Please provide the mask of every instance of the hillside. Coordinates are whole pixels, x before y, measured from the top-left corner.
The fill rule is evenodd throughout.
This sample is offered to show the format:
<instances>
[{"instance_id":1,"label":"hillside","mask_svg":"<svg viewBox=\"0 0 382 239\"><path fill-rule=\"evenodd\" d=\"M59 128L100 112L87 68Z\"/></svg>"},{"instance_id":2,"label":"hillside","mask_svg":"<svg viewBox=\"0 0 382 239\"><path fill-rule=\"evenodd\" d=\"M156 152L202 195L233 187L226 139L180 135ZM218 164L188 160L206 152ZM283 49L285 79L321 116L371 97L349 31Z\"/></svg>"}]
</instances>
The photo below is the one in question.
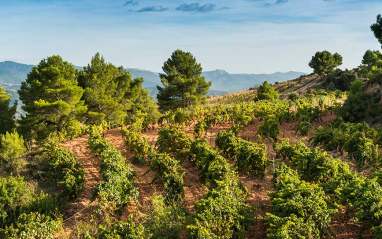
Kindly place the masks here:
<instances>
[{"instance_id":1,"label":"hillside","mask_svg":"<svg viewBox=\"0 0 382 239\"><path fill-rule=\"evenodd\" d=\"M292 71L284 73L278 72L271 74L231 74L223 70L217 70L213 71L207 71L202 74L207 80L213 82L209 92L209 96L223 95L229 93L241 91L258 85L266 80L272 84L276 82L282 82L294 79L306 73ZM25 80L33 65L28 65L10 61L3 62L0 62L0 86L4 87L8 91L13 95L13 100L18 99L17 92L21 82ZM155 97L157 93L156 85L161 85L158 73L150 71L133 68L126 68L131 74L133 79L141 76L144 80L143 87L150 90L150 95ZM78 70L82 67L76 66Z\"/></svg>"}]
</instances>

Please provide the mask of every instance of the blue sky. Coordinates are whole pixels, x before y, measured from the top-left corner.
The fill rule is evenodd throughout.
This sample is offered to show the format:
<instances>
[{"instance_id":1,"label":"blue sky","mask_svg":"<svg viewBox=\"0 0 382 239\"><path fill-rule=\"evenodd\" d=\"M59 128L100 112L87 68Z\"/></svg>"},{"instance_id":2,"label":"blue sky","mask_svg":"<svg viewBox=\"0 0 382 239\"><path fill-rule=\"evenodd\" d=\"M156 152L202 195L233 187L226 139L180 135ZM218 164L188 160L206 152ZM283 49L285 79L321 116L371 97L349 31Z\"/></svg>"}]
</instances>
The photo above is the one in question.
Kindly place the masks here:
<instances>
[{"instance_id":1,"label":"blue sky","mask_svg":"<svg viewBox=\"0 0 382 239\"><path fill-rule=\"evenodd\" d=\"M382 48L368 27L375 22L376 15L382 13L382 0L237 0L233 1L223 0L190 1L180 0L65 0L20 0L16 1L0 0L0 61L11 60L24 63L35 64L47 56L57 54L76 65L86 65L97 51L103 54L107 61L130 68L137 68L160 71L163 63L176 48L192 52L205 70L223 69L233 73L270 73L278 71L296 71L311 72L308 63L314 53L319 50L327 50L340 53L344 58L343 68L353 68L360 64L362 56L367 49L376 50Z\"/></svg>"}]
</instances>

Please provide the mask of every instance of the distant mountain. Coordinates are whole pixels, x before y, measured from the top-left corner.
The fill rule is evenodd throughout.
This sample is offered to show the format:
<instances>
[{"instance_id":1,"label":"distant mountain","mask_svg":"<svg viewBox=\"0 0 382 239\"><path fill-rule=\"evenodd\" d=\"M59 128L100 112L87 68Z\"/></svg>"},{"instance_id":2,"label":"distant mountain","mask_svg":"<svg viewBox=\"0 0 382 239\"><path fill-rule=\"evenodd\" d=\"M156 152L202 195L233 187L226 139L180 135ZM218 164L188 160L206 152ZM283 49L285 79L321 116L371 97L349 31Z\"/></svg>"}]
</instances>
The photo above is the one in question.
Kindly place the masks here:
<instances>
[{"instance_id":1,"label":"distant mountain","mask_svg":"<svg viewBox=\"0 0 382 239\"><path fill-rule=\"evenodd\" d=\"M202 74L206 79L207 81L211 81L212 83L211 89L216 90L231 92L235 92L243 90L260 85L265 81L267 81L271 84L274 84L276 82L284 82L290 80L295 79L302 75L306 75L306 73L300 72L296 72L292 71L284 73L278 72L271 74L231 74L223 70L217 70L213 71L207 71Z\"/></svg>"},{"instance_id":2,"label":"distant mountain","mask_svg":"<svg viewBox=\"0 0 382 239\"><path fill-rule=\"evenodd\" d=\"M208 95L222 95L227 93L240 91L246 89L262 84L266 80L272 84L276 82L282 82L294 79L306 74L302 72L294 72L292 71L284 73L278 72L271 74L231 74L223 70L216 70L214 71L206 71L201 74L207 79L205 80L213 82ZM21 83L26 79L27 75L32 69L33 65L22 64L10 61L6 61L4 62L0 62L0 86L6 87L4 88L13 95L13 100L18 99L17 91L19 88ZM143 77L144 80L143 87L150 90L151 94L150 95L155 97L157 93L156 85L161 85L159 77L159 73L132 68L127 69L131 74L133 79L139 77ZM78 70L83 67L75 66Z\"/></svg>"}]
</instances>

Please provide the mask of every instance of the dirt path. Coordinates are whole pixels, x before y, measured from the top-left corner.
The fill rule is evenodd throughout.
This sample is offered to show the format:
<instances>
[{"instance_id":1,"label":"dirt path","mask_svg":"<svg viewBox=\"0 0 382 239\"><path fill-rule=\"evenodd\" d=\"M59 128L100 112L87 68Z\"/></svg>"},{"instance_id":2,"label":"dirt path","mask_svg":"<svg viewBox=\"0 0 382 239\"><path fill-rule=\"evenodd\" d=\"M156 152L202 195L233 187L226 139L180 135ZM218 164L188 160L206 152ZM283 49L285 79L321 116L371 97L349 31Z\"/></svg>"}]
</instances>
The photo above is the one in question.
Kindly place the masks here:
<instances>
[{"instance_id":1,"label":"dirt path","mask_svg":"<svg viewBox=\"0 0 382 239\"><path fill-rule=\"evenodd\" d=\"M154 174L155 173L151 172L145 175L145 174L149 168L149 166L145 164L136 164L132 162L134 155L126 150L126 146L122 139L122 135L118 129L112 129L105 133L105 139L109 142L113 144L115 148L119 150L126 159L126 162L131 164L132 169L136 172L135 181L135 185L139 191L139 195L138 199L139 205L135 204L134 202L127 207L121 217L122 221L124 219L131 213L135 214L146 210L146 206L150 201L151 196L155 193L162 190L154 185L150 184L154 178Z\"/></svg>"},{"instance_id":2,"label":"dirt path","mask_svg":"<svg viewBox=\"0 0 382 239\"><path fill-rule=\"evenodd\" d=\"M76 220L79 221L86 219L89 215L91 211L95 208L96 202L92 203L91 199L95 186L102 180L99 174L100 166L100 159L93 154L89 148L87 148L87 145L89 137L87 136L82 136L61 144L61 146L67 149L72 153L77 155L77 160L83 167L85 171L85 189L79 196L72 204L70 208L67 212L68 219L64 222L64 226L66 231L66 235L71 234L75 226L75 221L73 215L76 215Z\"/></svg>"}]
</instances>

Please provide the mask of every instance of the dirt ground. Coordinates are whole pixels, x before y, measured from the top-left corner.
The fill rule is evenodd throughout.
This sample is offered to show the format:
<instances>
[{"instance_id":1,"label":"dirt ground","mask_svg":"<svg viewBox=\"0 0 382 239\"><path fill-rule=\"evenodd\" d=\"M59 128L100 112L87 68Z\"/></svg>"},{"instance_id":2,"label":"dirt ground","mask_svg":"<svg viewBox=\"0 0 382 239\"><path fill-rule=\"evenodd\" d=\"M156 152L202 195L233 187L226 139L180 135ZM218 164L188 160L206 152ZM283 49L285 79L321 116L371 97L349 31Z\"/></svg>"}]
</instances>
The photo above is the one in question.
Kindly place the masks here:
<instances>
[{"instance_id":1,"label":"dirt ground","mask_svg":"<svg viewBox=\"0 0 382 239\"><path fill-rule=\"evenodd\" d=\"M152 196L162 192L161 186L151 184L154 174L153 172L145 174L149 167L145 164L139 164L133 163L133 155L126 151L126 146L122 140L122 136L118 129L113 129L105 133L106 140L112 143L117 149L121 151L127 162L131 164L136 173L135 184L139 189L140 194L138 200L139 204L133 203L125 210L120 219L123 220L131 213L135 214L148 212L147 206ZM93 190L96 184L100 182L99 167L100 163L98 158L93 155L87 147L88 136L84 136L65 143L61 145L77 155L79 162L85 167L86 189L74 204L69 215L79 211L77 220L81 220L90 211L93 206L90 199ZM253 215L256 219L256 224L250 227L245 238L266 238L266 227L263 223L263 218L266 213L270 211L270 198L267 193L272 190L271 182L273 170L272 164L266 171L264 178L260 177L249 176L243 173L239 174L241 182L246 186L249 192L248 200L248 204L257 208ZM199 169L186 159L182 165L182 169L185 173L184 184L185 182L185 198L182 206L191 213L195 212L193 208L198 200L202 198L207 189L201 182L199 178ZM360 234L361 224L344 219L344 210L333 215L332 229L339 239L352 238L358 238ZM300 135L295 135L293 128L297 123L286 123L280 126L283 137L290 139L290 143L294 143L302 139ZM239 136L250 141L255 141L260 122L256 120L255 124L247 127L243 131ZM210 128L204 137L214 146L217 133L221 130L228 129L231 125L227 123ZM158 130L149 130L143 133L151 146L154 146L158 136ZM327 115L315 126L327 124L335 119L335 115ZM276 159L271 145L270 144L268 157L271 159L275 158L275 164L280 163L280 159ZM363 234L364 238L372 238L370 230L366 230ZM64 224L68 228L73 228L73 221L69 220ZM191 126L184 129L188 134L192 135L193 127Z\"/></svg>"}]
</instances>

